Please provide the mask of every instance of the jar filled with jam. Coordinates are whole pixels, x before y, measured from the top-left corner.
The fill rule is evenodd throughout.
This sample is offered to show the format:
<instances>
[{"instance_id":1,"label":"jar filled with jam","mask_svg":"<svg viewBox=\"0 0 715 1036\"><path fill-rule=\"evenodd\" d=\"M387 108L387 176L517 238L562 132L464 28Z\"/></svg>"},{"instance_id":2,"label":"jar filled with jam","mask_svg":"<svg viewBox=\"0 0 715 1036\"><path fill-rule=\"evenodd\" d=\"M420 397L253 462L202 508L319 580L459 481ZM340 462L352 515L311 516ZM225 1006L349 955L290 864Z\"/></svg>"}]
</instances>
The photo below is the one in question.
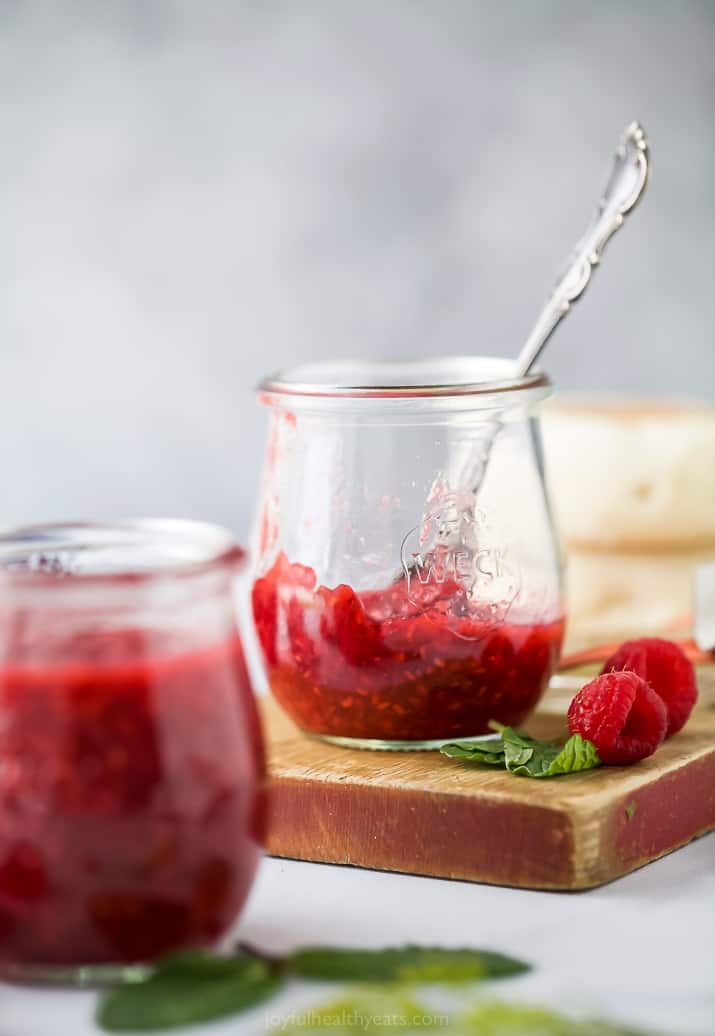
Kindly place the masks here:
<instances>
[{"instance_id":1,"label":"jar filled with jam","mask_svg":"<svg viewBox=\"0 0 715 1036\"><path fill-rule=\"evenodd\" d=\"M253 616L271 693L302 730L332 742L366 748L430 748L451 739L486 733L491 721L519 725L536 706L557 663L564 631L561 558L546 491L537 410L552 388L541 372L515 378L507 361L487 358L451 358L434 363L309 365L268 378L260 385L260 399L270 410L269 436L256 530L257 571L252 590Z\"/></svg>"},{"instance_id":2,"label":"jar filled with jam","mask_svg":"<svg viewBox=\"0 0 715 1036\"><path fill-rule=\"evenodd\" d=\"M140 521L103 525L64 525L27 527L0 536L0 979L80 982L121 978L126 964L149 961L169 951L214 944L233 924L248 894L259 859L263 822L263 754L260 728L235 619L233 585L244 555L225 531L196 521Z\"/></svg>"}]
</instances>

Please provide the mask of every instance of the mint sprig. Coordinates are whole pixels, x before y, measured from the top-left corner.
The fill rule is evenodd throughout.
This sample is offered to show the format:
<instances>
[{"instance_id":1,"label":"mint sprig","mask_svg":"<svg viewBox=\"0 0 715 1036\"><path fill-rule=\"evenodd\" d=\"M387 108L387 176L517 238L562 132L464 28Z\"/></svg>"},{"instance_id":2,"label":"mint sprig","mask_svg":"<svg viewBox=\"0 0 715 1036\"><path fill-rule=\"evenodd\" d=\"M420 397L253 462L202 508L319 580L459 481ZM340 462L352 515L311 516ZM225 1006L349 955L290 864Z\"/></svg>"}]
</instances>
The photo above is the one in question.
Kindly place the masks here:
<instances>
[{"instance_id":1,"label":"mint sprig","mask_svg":"<svg viewBox=\"0 0 715 1036\"><path fill-rule=\"evenodd\" d=\"M159 963L150 977L145 982L123 985L109 992L101 1002L97 1014L97 1022L104 1030L131 1032L167 1029L204 1022L238 1013L266 1001L276 993L282 980L263 960L248 956L224 958L198 952L170 955Z\"/></svg>"},{"instance_id":2,"label":"mint sprig","mask_svg":"<svg viewBox=\"0 0 715 1036\"><path fill-rule=\"evenodd\" d=\"M407 946L403 948L381 950L339 949L324 947L314 947L298 950L285 961L289 973L311 979L341 981L451 983L466 982L517 975L530 970L530 966L522 961L493 952L469 949L443 949L431 947Z\"/></svg>"},{"instance_id":3,"label":"mint sprig","mask_svg":"<svg viewBox=\"0 0 715 1036\"><path fill-rule=\"evenodd\" d=\"M599 766L601 761L595 746L579 734L574 734L563 743L534 739L509 727L494 724L498 729L498 736L491 735L448 744L441 747L440 752L449 757L485 765L499 766L516 775L535 778L551 777L588 770Z\"/></svg>"},{"instance_id":4,"label":"mint sprig","mask_svg":"<svg viewBox=\"0 0 715 1036\"><path fill-rule=\"evenodd\" d=\"M503 737L491 734L443 745L440 749L441 753L453 758L463 759L473 762L505 768L505 749Z\"/></svg>"},{"instance_id":5,"label":"mint sprig","mask_svg":"<svg viewBox=\"0 0 715 1036\"><path fill-rule=\"evenodd\" d=\"M525 962L488 951L409 946L382 950L340 949L329 947L311 947L300 949L285 957L274 957L242 944L234 957L219 957L199 950L169 955L162 959L144 981L122 985L108 992L98 1006L97 1021L100 1027L109 1032L132 1032L167 1029L209 1021L248 1010L274 996L290 976L329 981L371 982L386 985L412 982L435 983L463 983L520 974L531 969Z\"/></svg>"}]
</instances>

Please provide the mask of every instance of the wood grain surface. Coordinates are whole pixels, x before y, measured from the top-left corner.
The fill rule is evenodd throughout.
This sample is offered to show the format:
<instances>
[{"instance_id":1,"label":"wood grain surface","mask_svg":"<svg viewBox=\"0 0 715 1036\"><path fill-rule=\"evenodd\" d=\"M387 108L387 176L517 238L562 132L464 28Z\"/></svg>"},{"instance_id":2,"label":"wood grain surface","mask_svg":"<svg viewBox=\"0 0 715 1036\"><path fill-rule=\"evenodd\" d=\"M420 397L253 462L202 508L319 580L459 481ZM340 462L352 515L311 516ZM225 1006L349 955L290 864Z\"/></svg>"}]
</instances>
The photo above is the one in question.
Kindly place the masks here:
<instances>
[{"instance_id":1,"label":"wood grain surface","mask_svg":"<svg viewBox=\"0 0 715 1036\"><path fill-rule=\"evenodd\" d=\"M608 767L557 779L533 780L454 761L434 752L373 752L335 747L302 734L271 700L264 701L264 721L268 746L270 813L268 852L278 856L530 888L574 890L598 886L654 860L715 827L715 711L707 704L697 707L684 731L664 743L651 758L631 767ZM565 719L548 695L543 708L525 727L538 737L557 737L565 733ZM714 667L701 672L702 699L710 703L715 682Z\"/></svg>"}]
</instances>

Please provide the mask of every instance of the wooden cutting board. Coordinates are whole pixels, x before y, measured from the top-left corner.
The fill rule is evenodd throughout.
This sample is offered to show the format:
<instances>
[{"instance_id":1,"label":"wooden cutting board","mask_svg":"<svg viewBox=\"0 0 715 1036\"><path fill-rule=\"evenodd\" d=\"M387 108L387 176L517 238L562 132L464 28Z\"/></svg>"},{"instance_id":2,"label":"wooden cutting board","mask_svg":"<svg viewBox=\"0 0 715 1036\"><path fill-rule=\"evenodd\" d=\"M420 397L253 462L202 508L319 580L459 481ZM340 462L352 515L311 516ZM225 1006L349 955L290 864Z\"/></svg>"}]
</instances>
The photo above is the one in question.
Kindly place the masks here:
<instances>
[{"instance_id":1,"label":"wooden cutting board","mask_svg":"<svg viewBox=\"0 0 715 1036\"><path fill-rule=\"evenodd\" d=\"M433 752L372 752L335 747L301 734L272 701L265 701L264 714L269 760L270 818L267 851L278 856L527 888L574 890L595 887L627 873L679 847L715 827L715 711L712 707L715 678L712 667L701 680L701 696L706 702L695 710L684 731L664 743L653 757L631 767L607 767L558 779L533 780L460 763ZM563 711L547 697L544 708L525 725L529 733L541 737L558 737L566 731Z\"/></svg>"}]
</instances>

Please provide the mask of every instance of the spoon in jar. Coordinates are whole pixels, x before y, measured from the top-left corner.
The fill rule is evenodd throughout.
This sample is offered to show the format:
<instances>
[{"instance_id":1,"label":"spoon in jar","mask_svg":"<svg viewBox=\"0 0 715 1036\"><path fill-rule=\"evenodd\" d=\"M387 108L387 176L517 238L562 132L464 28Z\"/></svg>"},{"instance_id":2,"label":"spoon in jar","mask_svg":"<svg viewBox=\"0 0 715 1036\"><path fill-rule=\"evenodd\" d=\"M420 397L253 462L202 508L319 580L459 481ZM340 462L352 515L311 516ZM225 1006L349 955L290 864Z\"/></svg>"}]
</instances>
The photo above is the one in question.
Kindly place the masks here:
<instances>
[{"instance_id":1,"label":"spoon in jar","mask_svg":"<svg viewBox=\"0 0 715 1036\"><path fill-rule=\"evenodd\" d=\"M600 264L606 244L623 224L628 213L632 211L644 192L650 174L650 151L645 131L638 121L634 121L624 130L617 147L611 172L591 223L578 243L534 325L516 360L514 378L523 377L531 371L557 327L589 285L593 271ZM483 481L492 447L502 423L495 419L486 426L484 439L470 460L468 470L459 478L458 489L468 489L475 497Z\"/></svg>"},{"instance_id":2,"label":"spoon in jar","mask_svg":"<svg viewBox=\"0 0 715 1036\"><path fill-rule=\"evenodd\" d=\"M622 225L641 197L648 181L650 170L650 151L645 131L639 122L635 121L626 127L617 146L611 171L590 225L578 243L534 325L516 360L513 377L517 379L526 375L531 371L557 327L589 285L593 271L600 264L606 244ZM460 500L458 510L465 515L474 510L477 496L484 479L492 448L502 425L499 418L485 422L480 441L473 444L468 461L455 476L446 482L440 474L434 482L427 501L426 515L442 509L446 497L454 500L455 494ZM437 540L448 538L448 532L437 531ZM412 568L404 566L404 572L409 578ZM454 528L454 522L446 522L445 529ZM429 524L423 520L426 539Z\"/></svg>"}]
</instances>

